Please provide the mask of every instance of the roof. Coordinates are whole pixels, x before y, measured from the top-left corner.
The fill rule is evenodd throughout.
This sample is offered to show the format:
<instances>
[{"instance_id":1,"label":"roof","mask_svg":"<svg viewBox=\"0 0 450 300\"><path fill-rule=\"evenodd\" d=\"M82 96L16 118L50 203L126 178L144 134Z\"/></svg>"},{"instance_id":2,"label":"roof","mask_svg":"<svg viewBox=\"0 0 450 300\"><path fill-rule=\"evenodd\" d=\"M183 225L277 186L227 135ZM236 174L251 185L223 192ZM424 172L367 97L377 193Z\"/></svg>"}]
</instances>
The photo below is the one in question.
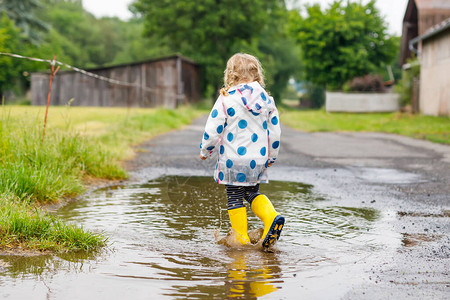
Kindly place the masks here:
<instances>
[{"instance_id":1,"label":"roof","mask_svg":"<svg viewBox=\"0 0 450 300\"><path fill-rule=\"evenodd\" d=\"M107 69L119 67L132 66L146 63L150 63L167 60L176 59L178 58L191 64L198 65L195 61L180 54L175 54L173 55L166 56L145 60L132 62L128 63L124 63L120 64L103 66L86 69L86 70L90 71L94 71L103 69Z\"/></svg>"},{"instance_id":2,"label":"roof","mask_svg":"<svg viewBox=\"0 0 450 300\"><path fill-rule=\"evenodd\" d=\"M409 46L410 50L416 53L417 53L417 49L414 48L414 45L421 41L428 39L437 35L440 33L450 29L450 18L445 19L445 20L430 28L422 35L415 38L409 41Z\"/></svg>"},{"instance_id":3,"label":"roof","mask_svg":"<svg viewBox=\"0 0 450 300\"><path fill-rule=\"evenodd\" d=\"M411 21L413 22L417 22L417 5L416 5L414 0L409 0L406 8L403 20L403 22Z\"/></svg>"},{"instance_id":4,"label":"roof","mask_svg":"<svg viewBox=\"0 0 450 300\"><path fill-rule=\"evenodd\" d=\"M444 31L449 28L450 28L450 18L448 18L443 21L435 25L430 28L422 35L415 38L410 41L410 43L414 44L421 40L424 40L432 37Z\"/></svg>"},{"instance_id":5,"label":"roof","mask_svg":"<svg viewBox=\"0 0 450 300\"><path fill-rule=\"evenodd\" d=\"M86 71L90 72L94 72L102 70L111 69L121 67L133 66L148 63L152 63L167 60L176 59L180 58L181 60L186 62L190 64L198 66L199 64L197 63L193 60L180 54L175 54L173 55L165 56L152 59L145 60L119 64L114 65L98 66L100 67L89 68L83 69ZM65 69L67 70L62 70L58 72L60 73L66 73L75 72L74 70L70 69ZM48 71L39 71L37 72L32 72L35 73L44 73L46 74L50 72Z\"/></svg>"},{"instance_id":6,"label":"roof","mask_svg":"<svg viewBox=\"0 0 450 300\"><path fill-rule=\"evenodd\" d=\"M425 10L444 9L450 9L450 1L448 0L414 0L419 10Z\"/></svg>"},{"instance_id":7,"label":"roof","mask_svg":"<svg viewBox=\"0 0 450 300\"><path fill-rule=\"evenodd\" d=\"M409 0L404 15L403 22L417 22L417 11L421 11L421 13L429 14L433 15L438 14L448 14L450 10L450 0Z\"/></svg>"}]
</instances>

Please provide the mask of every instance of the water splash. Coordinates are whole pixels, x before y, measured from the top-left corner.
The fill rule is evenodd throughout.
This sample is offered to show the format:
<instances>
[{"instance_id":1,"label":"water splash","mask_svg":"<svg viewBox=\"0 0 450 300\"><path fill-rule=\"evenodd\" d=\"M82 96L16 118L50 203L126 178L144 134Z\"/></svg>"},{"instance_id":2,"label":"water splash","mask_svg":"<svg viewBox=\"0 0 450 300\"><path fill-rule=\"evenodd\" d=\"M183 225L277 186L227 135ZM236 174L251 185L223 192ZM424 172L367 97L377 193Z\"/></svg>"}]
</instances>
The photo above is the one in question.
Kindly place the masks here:
<instances>
[{"instance_id":1,"label":"water splash","mask_svg":"<svg viewBox=\"0 0 450 300\"><path fill-rule=\"evenodd\" d=\"M263 249L261 240L264 228L259 228L252 230L248 231L248 235L250 239L251 244L242 245L239 241L238 237L239 233L237 233L232 227L225 237L220 235L220 230L215 230L214 235L216 241L219 245L223 245L230 248L239 249L256 249L261 250Z\"/></svg>"}]
</instances>

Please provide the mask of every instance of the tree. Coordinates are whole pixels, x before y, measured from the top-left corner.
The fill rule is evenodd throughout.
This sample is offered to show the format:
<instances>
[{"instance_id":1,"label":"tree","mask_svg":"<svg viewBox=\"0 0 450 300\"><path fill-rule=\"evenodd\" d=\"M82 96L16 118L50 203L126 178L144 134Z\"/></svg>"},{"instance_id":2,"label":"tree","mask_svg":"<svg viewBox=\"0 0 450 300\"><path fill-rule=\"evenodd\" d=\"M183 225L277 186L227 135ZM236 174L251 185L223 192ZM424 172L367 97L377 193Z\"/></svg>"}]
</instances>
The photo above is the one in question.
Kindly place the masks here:
<instances>
[{"instance_id":1,"label":"tree","mask_svg":"<svg viewBox=\"0 0 450 300\"><path fill-rule=\"evenodd\" d=\"M292 76L299 76L301 67L299 47L295 44L295 40L288 34L287 22L289 15L286 7L280 7L272 12L272 18L268 20L268 24L258 38L258 49L261 53L261 61L265 69L267 85L273 97L280 102L282 100L281 96L287 85L287 83Z\"/></svg>"},{"instance_id":2,"label":"tree","mask_svg":"<svg viewBox=\"0 0 450 300\"><path fill-rule=\"evenodd\" d=\"M151 58L160 57L166 55L171 51L167 46L162 46L159 39L155 36L147 37L143 37L144 27L144 23L142 19L137 18L133 18L127 22L122 22L118 25L116 30L117 34L117 39L116 43L120 45L120 49L116 53L112 62L114 64L126 63L134 61L140 61Z\"/></svg>"},{"instance_id":3,"label":"tree","mask_svg":"<svg viewBox=\"0 0 450 300\"><path fill-rule=\"evenodd\" d=\"M208 87L214 94L222 84L223 72L227 59L233 54L244 49L257 49L257 39L270 22L274 12L285 6L284 1L278 0L225 0L221 1L211 0L168 0L164 1L154 0L138 0L132 7L136 13L142 15L145 19L145 32L147 36L155 36L173 52L180 52L190 57L198 62L203 66L204 88Z\"/></svg>"},{"instance_id":4,"label":"tree","mask_svg":"<svg viewBox=\"0 0 450 300\"><path fill-rule=\"evenodd\" d=\"M48 31L48 25L36 16L36 11L42 6L39 0L2 0L0 3L0 13L6 12L9 18L14 21L15 25L21 29L26 39L30 42L36 45L40 43L42 39L42 33Z\"/></svg>"},{"instance_id":5,"label":"tree","mask_svg":"<svg viewBox=\"0 0 450 300\"><path fill-rule=\"evenodd\" d=\"M326 86L331 89L341 88L344 83L356 76L361 76L375 71L385 63L389 63L397 53L394 40L386 32L386 25L375 5L375 0L371 0L365 6L359 2L347 1L345 6L342 1L335 1L325 12L317 5L307 7L307 16L303 17L296 11L292 11L290 17L290 27L293 35L302 49L302 60L304 68L304 79L320 86Z\"/></svg>"},{"instance_id":6,"label":"tree","mask_svg":"<svg viewBox=\"0 0 450 300\"><path fill-rule=\"evenodd\" d=\"M143 20L133 19L126 22L114 17L105 17L97 19L83 8L80 0L42 0L46 8L41 13L40 18L45 19L50 24L51 30L44 36L44 42L39 49L41 54L51 57L53 53L58 55L59 60L84 68L103 66L115 63L123 63L150 58L161 54L159 42L156 38L147 39L143 37Z\"/></svg>"},{"instance_id":7,"label":"tree","mask_svg":"<svg viewBox=\"0 0 450 300\"><path fill-rule=\"evenodd\" d=\"M46 38L47 45L63 43L68 45L73 43L74 49L64 48L68 52L62 53L53 52L59 56L64 55L68 55L76 66L83 67L96 66L106 62L102 53L103 48L100 29L97 25L95 17L85 11L80 3L76 1L59 1L55 1L52 5L48 4L42 13L41 18L47 20L50 25L55 32L51 33L52 37L59 36L55 41L48 36ZM54 51L59 50L56 46Z\"/></svg>"},{"instance_id":8,"label":"tree","mask_svg":"<svg viewBox=\"0 0 450 300\"><path fill-rule=\"evenodd\" d=\"M20 30L15 26L13 21L9 19L5 12L0 15L0 52L4 52L8 53L15 52L19 45L20 34ZM5 56L0 55L0 102L2 99L3 93L14 86L20 70L19 64L17 64L17 59L11 57Z\"/></svg>"}]
</instances>

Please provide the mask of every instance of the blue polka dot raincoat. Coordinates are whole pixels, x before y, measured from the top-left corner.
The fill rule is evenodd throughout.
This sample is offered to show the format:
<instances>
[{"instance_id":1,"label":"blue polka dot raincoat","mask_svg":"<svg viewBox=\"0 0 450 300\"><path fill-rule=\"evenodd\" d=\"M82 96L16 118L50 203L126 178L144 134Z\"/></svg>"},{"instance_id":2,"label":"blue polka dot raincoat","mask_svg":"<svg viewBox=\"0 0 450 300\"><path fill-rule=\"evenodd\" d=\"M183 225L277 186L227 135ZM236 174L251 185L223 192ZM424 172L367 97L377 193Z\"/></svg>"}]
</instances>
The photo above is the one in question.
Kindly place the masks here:
<instances>
[{"instance_id":1,"label":"blue polka dot raincoat","mask_svg":"<svg viewBox=\"0 0 450 300\"><path fill-rule=\"evenodd\" d=\"M200 154L205 157L210 157L215 150L219 153L214 176L217 183L223 184L249 186L268 182L267 170L268 164L275 162L280 146L280 136L281 132L278 112L273 99L258 82L246 83L229 88L227 96L220 95L215 104L208 118L200 147Z\"/></svg>"}]
</instances>

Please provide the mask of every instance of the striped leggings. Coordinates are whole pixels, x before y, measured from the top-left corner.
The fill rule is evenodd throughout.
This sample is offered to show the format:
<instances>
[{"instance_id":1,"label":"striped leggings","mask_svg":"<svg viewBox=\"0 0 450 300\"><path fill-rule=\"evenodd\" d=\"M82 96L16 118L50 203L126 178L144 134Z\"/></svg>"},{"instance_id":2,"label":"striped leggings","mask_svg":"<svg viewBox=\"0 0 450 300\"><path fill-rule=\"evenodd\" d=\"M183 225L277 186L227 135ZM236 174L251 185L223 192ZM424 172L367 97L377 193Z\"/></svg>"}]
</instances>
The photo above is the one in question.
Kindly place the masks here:
<instances>
[{"instance_id":1,"label":"striped leggings","mask_svg":"<svg viewBox=\"0 0 450 300\"><path fill-rule=\"evenodd\" d=\"M243 200L244 199L251 204L254 198L260 195L259 190L259 184L253 186L242 186L230 185L226 185L227 198L228 202L228 210L244 207Z\"/></svg>"}]
</instances>

